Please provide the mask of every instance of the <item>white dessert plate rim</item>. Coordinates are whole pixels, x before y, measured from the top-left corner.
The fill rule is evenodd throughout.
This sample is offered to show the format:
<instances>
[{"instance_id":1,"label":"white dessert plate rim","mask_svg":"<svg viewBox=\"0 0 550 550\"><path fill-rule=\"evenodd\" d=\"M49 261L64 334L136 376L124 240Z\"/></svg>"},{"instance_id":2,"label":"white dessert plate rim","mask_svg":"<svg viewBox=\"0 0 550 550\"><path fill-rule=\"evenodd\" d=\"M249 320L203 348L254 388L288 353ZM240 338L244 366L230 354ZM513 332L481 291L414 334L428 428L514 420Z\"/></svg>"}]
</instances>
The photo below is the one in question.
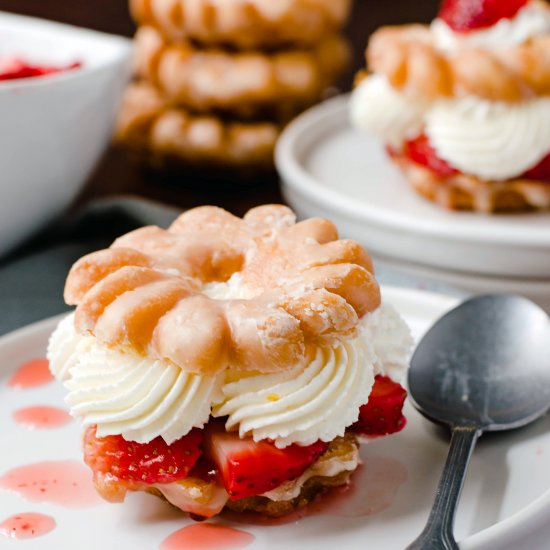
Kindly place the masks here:
<instances>
[{"instance_id":1,"label":"white dessert plate rim","mask_svg":"<svg viewBox=\"0 0 550 550\"><path fill-rule=\"evenodd\" d=\"M515 513L491 526L465 538L460 544L461 550L485 550L508 549L507 543L520 537L525 546L529 544L529 536L540 534L545 527L550 532L547 520L550 509L550 490L546 490L543 494ZM386 300L395 305L405 318L411 315L421 316L426 322L434 320L457 304L456 298L424 291L390 287L383 287L383 294ZM0 384L2 375L6 375L9 365L13 365L13 350L22 346L31 353L37 354L37 340L43 343L61 316L56 316L32 324L17 330L0 338ZM47 535L40 539L41 548L47 550L57 548L61 536L58 532L57 538L52 537L50 543ZM272 548L268 538L251 545L251 548ZM2 511L2 504L10 497L11 493L0 491L0 515ZM44 511L44 506L40 504L30 503L26 507L38 511ZM45 510L53 510L62 515L65 510L47 505ZM77 521L74 510L65 511L72 521ZM0 455L0 476L6 468ZM366 539L362 538L356 542L363 545ZM235 525L243 529L248 530L245 525ZM302 547L302 540L296 547ZM0 516L0 522L5 518ZM0 393L4 389L0 386ZM84 544L83 549L88 548Z\"/></svg>"}]
</instances>

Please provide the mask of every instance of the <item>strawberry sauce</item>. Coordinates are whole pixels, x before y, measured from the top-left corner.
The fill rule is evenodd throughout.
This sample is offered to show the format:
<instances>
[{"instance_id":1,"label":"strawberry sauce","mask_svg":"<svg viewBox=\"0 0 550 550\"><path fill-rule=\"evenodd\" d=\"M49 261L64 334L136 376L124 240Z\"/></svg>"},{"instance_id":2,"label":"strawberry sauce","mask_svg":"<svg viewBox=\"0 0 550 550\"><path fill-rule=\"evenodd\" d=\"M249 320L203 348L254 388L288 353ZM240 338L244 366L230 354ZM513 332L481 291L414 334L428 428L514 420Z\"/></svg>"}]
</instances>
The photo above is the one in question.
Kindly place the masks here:
<instances>
[{"instance_id":1,"label":"strawberry sauce","mask_svg":"<svg viewBox=\"0 0 550 550\"><path fill-rule=\"evenodd\" d=\"M205 523L203 524L195 524L187 526L176 531L166 538L160 545L160 550L217 550L234 549L243 548L251 544L254 540L254 536L244 531L216 524Z\"/></svg>"},{"instance_id":2,"label":"strawberry sauce","mask_svg":"<svg viewBox=\"0 0 550 550\"><path fill-rule=\"evenodd\" d=\"M53 380L53 376L49 369L49 364L47 358L37 358L26 362L19 366L8 381L8 386L13 388L22 389L27 389L46 384Z\"/></svg>"},{"instance_id":3,"label":"strawberry sauce","mask_svg":"<svg viewBox=\"0 0 550 550\"><path fill-rule=\"evenodd\" d=\"M65 460L63 461L47 461L19 467L9 471L0 477L0 489L12 491L29 501L36 502L46 502L62 506L66 508L84 508L99 505L102 501L93 488L91 471L80 462L73 460Z\"/></svg>"},{"instance_id":4,"label":"strawberry sauce","mask_svg":"<svg viewBox=\"0 0 550 550\"><path fill-rule=\"evenodd\" d=\"M28 63L20 59L15 58L13 59L6 59L0 60L0 81L39 77L77 69L83 65L79 62L75 62L65 66L56 66L36 65Z\"/></svg>"},{"instance_id":5,"label":"strawberry sauce","mask_svg":"<svg viewBox=\"0 0 550 550\"><path fill-rule=\"evenodd\" d=\"M307 517L314 516L331 516L347 518L365 517L375 515L382 512L392 506L397 496L400 487L407 479L407 471L405 465L391 457L363 457L363 463L354 473L349 484L331 489L306 506L280 518L271 518L251 512L245 513L239 513L228 510L223 510L223 516L226 520L241 524L268 526L275 526L295 523Z\"/></svg>"},{"instance_id":6,"label":"strawberry sauce","mask_svg":"<svg viewBox=\"0 0 550 550\"><path fill-rule=\"evenodd\" d=\"M13 539L26 539L38 537L46 534L52 531L56 526L55 520L50 516L38 513L28 512L14 515L0 523L0 535Z\"/></svg>"},{"instance_id":7,"label":"strawberry sauce","mask_svg":"<svg viewBox=\"0 0 550 550\"><path fill-rule=\"evenodd\" d=\"M72 418L66 410L56 407L46 406L34 406L17 410L11 414L16 423L23 425L31 429L51 429L61 427L72 421Z\"/></svg>"},{"instance_id":8,"label":"strawberry sauce","mask_svg":"<svg viewBox=\"0 0 550 550\"><path fill-rule=\"evenodd\" d=\"M311 504L308 508L308 515L328 514L333 516L350 518L371 516L382 512L391 506L394 502L400 487L407 480L407 469L401 462L391 458L373 456L364 458L364 464L355 472L349 485L335 489Z\"/></svg>"}]
</instances>

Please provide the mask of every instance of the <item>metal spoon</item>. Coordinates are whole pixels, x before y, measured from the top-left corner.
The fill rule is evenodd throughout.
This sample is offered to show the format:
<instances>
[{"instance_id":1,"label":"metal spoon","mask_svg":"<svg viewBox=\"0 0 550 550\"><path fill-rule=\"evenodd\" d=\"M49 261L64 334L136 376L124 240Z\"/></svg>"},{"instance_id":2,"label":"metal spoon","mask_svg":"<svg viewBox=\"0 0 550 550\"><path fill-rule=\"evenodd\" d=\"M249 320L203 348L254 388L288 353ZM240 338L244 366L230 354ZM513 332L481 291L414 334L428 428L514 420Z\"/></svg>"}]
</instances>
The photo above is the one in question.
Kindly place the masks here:
<instances>
[{"instance_id":1,"label":"metal spoon","mask_svg":"<svg viewBox=\"0 0 550 550\"><path fill-rule=\"evenodd\" d=\"M545 413L550 406L550 319L546 313L527 299L510 295L485 295L468 300L441 318L422 339L413 356L408 377L410 393L415 407L432 421L450 426L452 431L451 445L428 522L420 536L409 546L409 550L458 549L453 533L454 518L470 457L479 436L486 431L506 430L526 425Z\"/></svg>"}]
</instances>

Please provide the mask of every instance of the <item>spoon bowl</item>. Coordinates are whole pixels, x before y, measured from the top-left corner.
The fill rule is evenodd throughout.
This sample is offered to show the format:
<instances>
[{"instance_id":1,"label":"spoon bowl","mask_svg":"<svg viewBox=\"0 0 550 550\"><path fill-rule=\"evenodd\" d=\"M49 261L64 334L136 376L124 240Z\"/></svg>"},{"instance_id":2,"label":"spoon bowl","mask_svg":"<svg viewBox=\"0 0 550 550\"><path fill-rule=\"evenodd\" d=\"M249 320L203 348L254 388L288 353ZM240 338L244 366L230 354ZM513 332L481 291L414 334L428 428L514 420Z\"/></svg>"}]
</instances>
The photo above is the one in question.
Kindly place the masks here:
<instances>
[{"instance_id":1,"label":"spoon bowl","mask_svg":"<svg viewBox=\"0 0 550 550\"><path fill-rule=\"evenodd\" d=\"M437 423L447 425L452 429L451 446L428 524L418 539L408 549L453 549L458 548L453 536L454 517L469 460L478 437L485 431L505 430L524 426L544 414L550 406L550 319L546 313L527 299L511 295L494 294L476 297L465 302L441 318L422 339L413 356L408 377L410 395L414 405L424 416Z\"/></svg>"},{"instance_id":2,"label":"spoon bowl","mask_svg":"<svg viewBox=\"0 0 550 550\"><path fill-rule=\"evenodd\" d=\"M476 426L484 431L503 430L522 426L537 418L547 410L550 404L550 321L547 314L527 299L511 295L485 295L466 301L440 319L423 338L413 355L408 380L411 397L416 408L433 421L449 425Z\"/></svg>"}]
</instances>

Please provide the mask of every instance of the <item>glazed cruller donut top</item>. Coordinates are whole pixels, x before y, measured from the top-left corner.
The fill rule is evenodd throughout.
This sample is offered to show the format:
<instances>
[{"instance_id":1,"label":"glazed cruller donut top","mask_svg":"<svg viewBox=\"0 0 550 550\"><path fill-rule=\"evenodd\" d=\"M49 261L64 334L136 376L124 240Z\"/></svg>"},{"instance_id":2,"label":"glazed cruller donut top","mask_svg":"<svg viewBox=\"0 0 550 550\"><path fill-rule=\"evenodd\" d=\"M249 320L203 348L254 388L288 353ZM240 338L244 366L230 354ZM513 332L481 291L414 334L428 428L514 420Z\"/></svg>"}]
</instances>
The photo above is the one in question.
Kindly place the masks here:
<instances>
[{"instance_id":1,"label":"glazed cruller donut top","mask_svg":"<svg viewBox=\"0 0 550 550\"><path fill-rule=\"evenodd\" d=\"M407 327L390 305L381 305L380 293L368 254L354 241L340 240L332 222L314 218L296 224L294 213L284 206L264 206L250 210L242 220L216 207L201 207L182 214L168 230L146 226L117 239L110 248L85 256L73 266L67 280L64 299L77 310L62 320L50 339L48 355L52 372L70 390L66 398L73 416L81 418L85 426L97 426L97 437L120 434L125 440L144 444L159 436L169 444L209 422L209 417L225 417L226 429L257 440L268 439L281 448L295 443L306 446L319 441L331 442L357 420L361 406L367 402L377 374L401 379L412 343Z\"/></svg>"},{"instance_id":2,"label":"glazed cruller donut top","mask_svg":"<svg viewBox=\"0 0 550 550\"><path fill-rule=\"evenodd\" d=\"M366 56L369 69L375 73L384 75L395 89L405 91L410 94L430 101L440 98L457 98L474 96L491 101L516 102L535 97L550 96L550 34L546 32L534 36L520 43L511 43L498 48L490 48L464 43L460 47L450 51L439 48L432 29L424 24L380 28L371 38ZM539 16L550 20L550 7L543 0L530 0L529 9Z\"/></svg>"},{"instance_id":3,"label":"glazed cruller donut top","mask_svg":"<svg viewBox=\"0 0 550 550\"><path fill-rule=\"evenodd\" d=\"M117 239L110 248L85 256L72 267L66 283L65 301L76 306L75 325L78 334L92 335L104 345L132 349L155 359L168 360L187 372L212 377L229 366L245 371L269 373L292 368L304 362L308 345L317 345L353 336L360 318L380 305L379 287L374 278L370 258L360 245L352 241L340 240L333 224L326 220L312 219L296 224L293 213L285 206L265 206L251 210L242 220L216 207L202 207L183 213L168 230L146 226Z\"/></svg>"}]
</instances>

